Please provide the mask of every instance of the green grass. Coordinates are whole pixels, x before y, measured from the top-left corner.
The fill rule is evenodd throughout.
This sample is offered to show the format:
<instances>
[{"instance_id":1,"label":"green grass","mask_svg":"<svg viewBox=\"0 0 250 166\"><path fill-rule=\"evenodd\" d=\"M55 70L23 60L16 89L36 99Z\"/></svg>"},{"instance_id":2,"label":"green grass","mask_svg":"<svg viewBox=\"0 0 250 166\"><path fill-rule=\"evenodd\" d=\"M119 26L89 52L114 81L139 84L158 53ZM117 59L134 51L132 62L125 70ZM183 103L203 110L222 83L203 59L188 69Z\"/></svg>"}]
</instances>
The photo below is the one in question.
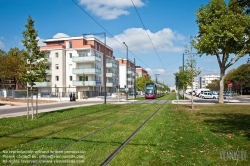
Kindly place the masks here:
<instances>
[{"instance_id":1,"label":"green grass","mask_svg":"<svg viewBox=\"0 0 250 166\"><path fill-rule=\"evenodd\" d=\"M163 94L165 95L159 98L156 99L159 100L176 100L176 93L165 93L167 94ZM145 97L138 97L140 98L136 98L135 100L146 100ZM183 98L180 94L179 96L179 100L182 100Z\"/></svg>"},{"instance_id":2,"label":"green grass","mask_svg":"<svg viewBox=\"0 0 250 166\"><path fill-rule=\"evenodd\" d=\"M220 158L221 152L226 151L247 150L247 161L238 161L237 165L249 165L250 133L250 107L237 105L196 105L194 110L190 110L190 106L168 104L163 107L139 132L129 143L108 165L236 165L236 161L230 160L224 160ZM28 150L35 152L39 152L40 158L43 153L38 151L44 151L44 156L50 152L56 151L67 152L76 152L73 159L80 158L78 160L85 163L73 163L67 162L62 165L98 165L114 150L161 105L157 104L138 104L116 105L106 104L108 105L100 105L75 108L54 112L40 114L40 118L35 120L28 120L24 117L0 119L1 131L0 143L2 152L0 156L1 165L11 165L2 163L4 152L20 150L19 151L24 152ZM46 162L52 162L48 165L62 164L60 163L55 163L58 157L61 161L65 154L58 153L42 161L36 165L46 165ZM14 165L30 165L23 163L13 164ZM91 135L90 134L98 131L98 133Z\"/></svg>"}]
</instances>

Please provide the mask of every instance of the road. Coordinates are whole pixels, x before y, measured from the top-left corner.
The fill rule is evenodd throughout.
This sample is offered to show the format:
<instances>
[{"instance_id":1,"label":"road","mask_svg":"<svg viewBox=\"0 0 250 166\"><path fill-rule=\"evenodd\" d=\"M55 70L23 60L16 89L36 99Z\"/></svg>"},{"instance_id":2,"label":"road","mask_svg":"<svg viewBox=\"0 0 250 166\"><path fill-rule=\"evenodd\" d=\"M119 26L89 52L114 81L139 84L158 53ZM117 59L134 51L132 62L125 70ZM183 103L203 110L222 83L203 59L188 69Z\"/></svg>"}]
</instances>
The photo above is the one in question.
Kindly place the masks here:
<instances>
[{"instance_id":1,"label":"road","mask_svg":"<svg viewBox=\"0 0 250 166\"><path fill-rule=\"evenodd\" d=\"M83 106L94 105L99 104L103 104L105 100L101 99L95 99L91 100L91 99L89 100L78 100L75 102L66 101L53 103L39 104L38 107L38 112L46 112L59 110L76 107ZM27 107L24 103L22 106L0 106L0 118L17 116L26 115L27 115ZM117 102L118 104L118 100L116 99L107 99L107 103L112 103ZM120 103L126 103L126 101L122 100L120 100ZM34 110L35 108L35 103L34 105ZM31 107L30 105L30 109L31 110ZM30 113L32 112L30 111Z\"/></svg>"}]
</instances>

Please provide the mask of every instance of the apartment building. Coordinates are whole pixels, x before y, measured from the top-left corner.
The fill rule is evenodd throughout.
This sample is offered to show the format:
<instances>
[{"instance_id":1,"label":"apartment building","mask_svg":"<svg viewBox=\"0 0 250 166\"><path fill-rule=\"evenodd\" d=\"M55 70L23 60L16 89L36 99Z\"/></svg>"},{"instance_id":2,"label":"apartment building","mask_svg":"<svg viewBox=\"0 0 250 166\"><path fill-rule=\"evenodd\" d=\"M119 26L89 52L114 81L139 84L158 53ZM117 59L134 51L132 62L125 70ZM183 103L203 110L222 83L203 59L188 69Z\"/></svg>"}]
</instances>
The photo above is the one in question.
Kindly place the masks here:
<instances>
[{"instance_id":1,"label":"apartment building","mask_svg":"<svg viewBox=\"0 0 250 166\"><path fill-rule=\"evenodd\" d=\"M119 63L119 83L121 91L125 90L126 82L127 80L127 85L128 91L133 91L135 79L134 76L135 78L135 66L133 62L131 60L127 59L120 58L116 58L116 59ZM128 73L127 70L126 70L127 68L125 67L128 67Z\"/></svg>"},{"instance_id":2,"label":"apartment building","mask_svg":"<svg viewBox=\"0 0 250 166\"><path fill-rule=\"evenodd\" d=\"M205 87L213 81L211 80L217 80L215 79L219 80L220 78L220 76L218 75L206 75L199 78L199 88L207 88Z\"/></svg>"},{"instance_id":3,"label":"apartment building","mask_svg":"<svg viewBox=\"0 0 250 166\"><path fill-rule=\"evenodd\" d=\"M113 55L113 50L109 46L105 46L101 41L93 37L87 38L82 36L78 37L69 37L48 39L43 42L47 45L40 47L40 50L47 50L47 58L48 62L46 82L37 82L35 87L39 87L39 92L43 93L50 92L62 92L62 94L66 92L80 92L85 91L100 92L104 92L104 83L106 80L106 92L111 93L116 91L117 79L119 72L119 66L118 62ZM104 54L106 48L106 57ZM104 67L106 67L106 72L104 71Z\"/></svg>"},{"instance_id":4,"label":"apartment building","mask_svg":"<svg viewBox=\"0 0 250 166\"><path fill-rule=\"evenodd\" d=\"M136 70L136 78L139 77L148 77L149 75L147 71L140 66L135 66Z\"/></svg>"}]
</instances>

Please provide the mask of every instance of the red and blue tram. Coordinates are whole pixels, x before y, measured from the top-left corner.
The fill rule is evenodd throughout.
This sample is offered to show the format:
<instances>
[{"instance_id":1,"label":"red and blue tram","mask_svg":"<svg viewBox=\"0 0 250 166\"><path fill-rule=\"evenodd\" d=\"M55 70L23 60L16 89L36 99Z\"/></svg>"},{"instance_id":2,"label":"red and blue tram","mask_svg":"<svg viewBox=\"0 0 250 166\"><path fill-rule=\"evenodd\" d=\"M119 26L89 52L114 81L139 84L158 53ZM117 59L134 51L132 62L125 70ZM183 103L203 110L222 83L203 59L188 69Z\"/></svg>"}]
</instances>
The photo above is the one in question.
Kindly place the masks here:
<instances>
[{"instance_id":1,"label":"red and blue tram","mask_svg":"<svg viewBox=\"0 0 250 166\"><path fill-rule=\"evenodd\" d=\"M146 83L145 88L145 98L148 99L154 99L160 97L164 95L163 88L164 87L158 84L154 83L150 82L152 83Z\"/></svg>"}]
</instances>

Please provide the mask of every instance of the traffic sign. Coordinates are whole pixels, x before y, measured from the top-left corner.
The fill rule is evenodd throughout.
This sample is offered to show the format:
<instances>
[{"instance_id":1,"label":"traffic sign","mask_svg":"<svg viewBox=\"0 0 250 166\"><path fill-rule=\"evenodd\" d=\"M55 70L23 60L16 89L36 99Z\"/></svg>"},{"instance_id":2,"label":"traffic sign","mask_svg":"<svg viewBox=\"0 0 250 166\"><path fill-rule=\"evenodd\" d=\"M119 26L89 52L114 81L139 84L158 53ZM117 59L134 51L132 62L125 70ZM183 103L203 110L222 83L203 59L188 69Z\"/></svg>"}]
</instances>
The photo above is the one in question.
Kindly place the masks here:
<instances>
[{"instance_id":1,"label":"traffic sign","mask_svg":"<svg viewBox=\"0 0 250 166\"><path fill-rule=\"evenodd\" d=\"M234 86L233 85L231 82L227 85L230 87Z\"/></svg>"}]
</instances>

